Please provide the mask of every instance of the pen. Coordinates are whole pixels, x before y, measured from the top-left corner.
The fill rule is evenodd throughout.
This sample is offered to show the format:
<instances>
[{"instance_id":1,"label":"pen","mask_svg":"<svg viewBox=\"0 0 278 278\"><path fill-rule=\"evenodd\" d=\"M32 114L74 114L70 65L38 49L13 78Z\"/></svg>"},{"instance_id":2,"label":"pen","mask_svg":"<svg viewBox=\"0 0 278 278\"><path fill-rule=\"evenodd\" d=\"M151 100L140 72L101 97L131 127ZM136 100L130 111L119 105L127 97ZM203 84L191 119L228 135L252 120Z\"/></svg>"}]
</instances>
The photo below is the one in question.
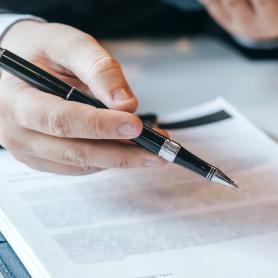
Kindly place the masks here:
<instances>
[{"instance_id":1,"label":"pen","mask_svg":"<svg viewBox=\"0 0 278 278\"><path fill-rule=\"evenodd\" d=\"M44 92L58 96L66 100L71 101L88 104L100 109L107 109L107 107L101 102L95 98L87 96L76 88L57 78L33 64L7 50L0 47L0 67L4 70ZM140 145L140 146L170 162L177 164L190 170L204 177L210 181L222 184L222 185L234 188L239 188L232 180L216 167L204 161L187 150L178 143L162 135L145 125L143 125L142 133L136 138L131 140Z\"/></svg>"}]
</instances>

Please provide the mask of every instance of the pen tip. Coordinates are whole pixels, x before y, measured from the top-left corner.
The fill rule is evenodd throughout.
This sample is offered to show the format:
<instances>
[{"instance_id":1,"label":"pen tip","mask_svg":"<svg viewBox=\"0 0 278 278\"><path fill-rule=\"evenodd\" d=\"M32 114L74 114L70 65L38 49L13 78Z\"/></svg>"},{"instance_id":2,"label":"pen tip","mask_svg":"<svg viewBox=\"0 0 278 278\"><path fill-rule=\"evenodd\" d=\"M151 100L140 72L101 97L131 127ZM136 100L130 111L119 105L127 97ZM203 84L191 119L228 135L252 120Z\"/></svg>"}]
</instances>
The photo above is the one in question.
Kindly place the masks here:
<instances>
[{"instance_id":1,"label":"pen tip","mask_svg":"<svg viewBox=\"0 0 278 278\"><path fill-rule=\"evenodd\" d=\"M234 183L232 184L234 188L239 189L239 186L236 184Z\"/></svg>"},{"instance_id":2,"label":"pen tip","mask_svg":"<svg viewBox=\"0 0 278 278\"><path fill-rule=\"evenodd\" d=\"M233 188L239 189L239 186L232 180L221 171L218 168L214 173L211 179L212 182L220 183L221 184L228 187Z\"/></svg>"}]
</instances>

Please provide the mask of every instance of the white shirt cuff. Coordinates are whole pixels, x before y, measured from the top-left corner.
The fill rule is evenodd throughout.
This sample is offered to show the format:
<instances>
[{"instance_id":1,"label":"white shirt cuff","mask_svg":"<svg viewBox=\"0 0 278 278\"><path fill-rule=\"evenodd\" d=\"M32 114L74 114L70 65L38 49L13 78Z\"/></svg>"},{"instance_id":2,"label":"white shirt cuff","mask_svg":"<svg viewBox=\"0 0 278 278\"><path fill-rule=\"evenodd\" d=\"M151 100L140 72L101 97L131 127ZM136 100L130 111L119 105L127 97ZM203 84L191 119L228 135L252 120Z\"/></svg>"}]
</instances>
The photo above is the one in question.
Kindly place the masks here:
<instances>
[{"instance_id":1,"label":"white shirt cuff","mask_svg":"<svg viewBox=\"0 0 278 278\"><path fill-rule=\"evenodd\" d=\"M258 50L269 50L273 49L278 48L278 39L260 40L254 40L241 37L234 37L234 40L243 46L251 49Z\"/></svg>"},{"instance_id":2,"label":"white shirt cuff","mask_svg":"<svg viewBox=\"0 0 278 278\"><path fill-rule=\"evenodd\" d=\"M12 14L9 13L5 14L0 14L0 41L2 38L9 29L16 23L20 21L27 20L32 20L40 22L45 22L45 20L41 18L35 16L23 14Z\"/></svg>"}]
</instances>

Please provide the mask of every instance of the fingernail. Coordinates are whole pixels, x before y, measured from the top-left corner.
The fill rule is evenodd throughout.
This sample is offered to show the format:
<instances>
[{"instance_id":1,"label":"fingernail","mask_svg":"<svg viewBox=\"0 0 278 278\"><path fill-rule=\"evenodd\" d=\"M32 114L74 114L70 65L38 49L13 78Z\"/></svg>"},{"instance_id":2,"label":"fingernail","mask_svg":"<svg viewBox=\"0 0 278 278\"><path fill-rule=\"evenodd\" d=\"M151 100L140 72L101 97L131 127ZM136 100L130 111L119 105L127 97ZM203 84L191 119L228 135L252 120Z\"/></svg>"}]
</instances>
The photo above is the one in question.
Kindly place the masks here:
<instances>
[{"instance_id":1,"label":"fingernail","mask_svg":"<svg viewBox=\"0 0 278 278\"><path fill-rule=\"evenodd\" d=\"M121 102L126 100L130 98L130 96L124 88L118 88L120 89L116 89L112 91L112 96L113 100L117 102Z\"/></svg>"},{"instance_id":2,"label":"fingernail","mask_svg":"<svg viewBox=\"0 0 278 278\"><path fill-rule=\"evenodd\" d=\"M129 123L124 123L126 124L122 124L118 129L118 131L120 135L129 136L136 136L137 134L137 129L133 125Z\"/></svg>"},{"instance_id":3,"label":"fingernail","mask_svg":"<svg viewBox=\"0 0 278 278\"><path fill-rule=\"evenodd\" d=\"M148 167L157 167L158 165L157 161L153 160L146 160L145 162L144 160L143 166Z\"/></svg>"}]
</instances>

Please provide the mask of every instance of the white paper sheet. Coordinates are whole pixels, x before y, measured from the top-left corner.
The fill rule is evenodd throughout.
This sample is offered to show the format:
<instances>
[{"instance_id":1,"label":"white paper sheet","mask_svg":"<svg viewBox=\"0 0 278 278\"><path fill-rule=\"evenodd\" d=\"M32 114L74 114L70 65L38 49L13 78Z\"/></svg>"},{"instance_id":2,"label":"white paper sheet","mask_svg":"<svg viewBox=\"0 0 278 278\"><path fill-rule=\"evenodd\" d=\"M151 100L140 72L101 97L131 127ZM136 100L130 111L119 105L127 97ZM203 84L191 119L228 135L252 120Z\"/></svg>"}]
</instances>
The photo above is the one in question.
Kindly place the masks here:
<instances>
[{"instance_id":1,"label":"white paper sheet","mask_svg":"<svg viewBox=\"0 0 278 278\"><path fill-rule=\"evenodd\" d=\"M196 127L177 129L171 131L172 136L194 153L219 167L239 184L240 190L231 190L216 184L209 183L204 179L180 167L171 165L157 169L111 170L84 177L69 177L43 173L32 170L13 160L7 152L1 150L0 157L1 172L0 177L0 205L3 214L0 221L0 228L34 277L160 278L209 277L277 277L278 271L277 259L278 255L278 146L248 122L223 100L216 101L193 109L162 117L159 122L175 122L207 115L222 110L232 116L228 119Z\"/></svg>"}]
</instances>

